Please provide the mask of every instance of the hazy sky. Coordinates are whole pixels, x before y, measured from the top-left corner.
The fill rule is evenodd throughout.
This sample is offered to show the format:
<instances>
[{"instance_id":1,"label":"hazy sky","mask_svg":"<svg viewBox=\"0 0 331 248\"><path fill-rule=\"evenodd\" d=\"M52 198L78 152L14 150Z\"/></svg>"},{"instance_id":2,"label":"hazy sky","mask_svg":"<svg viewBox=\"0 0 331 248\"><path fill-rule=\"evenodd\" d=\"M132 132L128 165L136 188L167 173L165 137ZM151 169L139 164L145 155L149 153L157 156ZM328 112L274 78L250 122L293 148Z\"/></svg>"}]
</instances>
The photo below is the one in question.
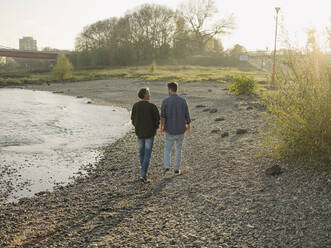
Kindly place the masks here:
<instances>
[{"instance_id":1,"label":"hazy sky","mask_svg":"<svg viewBox=\"0 0 331 248\"><path fill-rule=\"evenodd\" d=\"M115 16L120 18L125 12L145 3L157 3L176 9L182 1L176 0L65 0L0 0L1 11L0 18L0 45L17 48L19 40L22 36L33 36L37 41L38 48L48 46L60 49L74 49L75 37L82 31L83 27L96 21ZM272 48L273 44L275 16L274 6L280 6L280 24L285 27L292 42L299 45L304 44L306 38L303 30L309 27L314 27L320 30L331 24L330 18L331 14L331 0L215 0L219 11L219 18L226 14L235 14L237 28L231 35L227 35L221 38L226 49L238 43L250 50Z\"/></svg>"}]
</instances>

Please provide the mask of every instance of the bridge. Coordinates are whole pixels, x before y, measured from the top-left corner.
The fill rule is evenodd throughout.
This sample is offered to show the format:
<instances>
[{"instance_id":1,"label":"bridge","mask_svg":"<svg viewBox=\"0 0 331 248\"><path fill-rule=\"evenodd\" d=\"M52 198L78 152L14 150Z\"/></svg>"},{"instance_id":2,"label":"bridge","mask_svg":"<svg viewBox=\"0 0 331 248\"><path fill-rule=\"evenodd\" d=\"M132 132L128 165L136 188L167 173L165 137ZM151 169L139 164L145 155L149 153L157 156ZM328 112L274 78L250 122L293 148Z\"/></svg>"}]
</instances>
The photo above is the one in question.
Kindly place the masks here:
<instances>
[{"instance_id":1,"label":"bridge","mask_svg":"<svg viewBox=\"0 0 331 248\"><path fill-rule=\"evenodd\" d=\"M11 57L22 58L41 59L56 60L57 56L60 54L61 54L65 52L51 51L40 51L24 50L20 50L7 47L3 46L0 45L0 57ZM71 53L65 53L65 54L69 55Z\"/></svg>"}]
</instances>

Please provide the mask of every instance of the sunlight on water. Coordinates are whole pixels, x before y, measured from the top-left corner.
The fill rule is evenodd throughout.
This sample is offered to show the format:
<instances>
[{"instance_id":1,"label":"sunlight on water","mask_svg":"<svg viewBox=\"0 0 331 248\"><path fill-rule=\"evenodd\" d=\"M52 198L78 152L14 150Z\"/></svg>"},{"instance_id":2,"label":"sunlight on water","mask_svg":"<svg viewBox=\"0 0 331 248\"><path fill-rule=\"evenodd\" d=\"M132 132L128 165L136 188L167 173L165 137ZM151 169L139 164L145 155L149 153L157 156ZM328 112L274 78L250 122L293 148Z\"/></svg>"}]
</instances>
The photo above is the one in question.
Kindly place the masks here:
<instances>
[{"instance_id":1,"label":"sunlight on water","mask_svg":"<svg viewBox=\"0 0 331 248\"><path fill-rule=\"evenodd\" d=\"M131 127L129 120L129 112L124 109L98 105L86 104L87 100L46 92L16 89L0 89L0 202L4 200L12 201L21 197L31 196L40 191L51 190L55 185L68 183L73 175L78 172L81 166L96 162L99 155L98 148L113 142L118 138L124 135Z\"/></svg>"}]
</instances>

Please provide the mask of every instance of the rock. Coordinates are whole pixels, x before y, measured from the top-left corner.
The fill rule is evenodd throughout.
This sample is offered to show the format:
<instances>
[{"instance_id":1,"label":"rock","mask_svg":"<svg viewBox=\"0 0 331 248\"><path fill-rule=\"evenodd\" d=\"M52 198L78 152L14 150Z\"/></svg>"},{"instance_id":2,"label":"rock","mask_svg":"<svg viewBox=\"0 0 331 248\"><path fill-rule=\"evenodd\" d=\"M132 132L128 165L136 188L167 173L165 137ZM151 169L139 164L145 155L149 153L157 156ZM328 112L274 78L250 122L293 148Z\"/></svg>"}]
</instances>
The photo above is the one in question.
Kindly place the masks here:
<instances>
[{"instance_id":1,"label":"rock","mask_svg":"<svg viewBox=\"0 0 331 248\"><path fill-rule=\"evenodd\" d=\"M248 132L247 129L242 129L240 128L236 130L236 134L240 134L238 135L243 134L244 134Z\"/></svg>"},{"instance_id":2,"label":"rock","mask_svg":"<svg viewBox=\"0 0 331 248\"><path fill-rule=\"evenodd\" d=\"M212 92L212 89L208 89L208 92Z\"/></svg>"},{"instance_id":3,"label":"rock","mask_svg":"<svg viewBox=\"0 0 331 248\"><path fill-rule=\"evenodd\" d=\"M223 132L221 135L222 138L230 136L229 135L229 133L227 132Z\"/></svg>"},{"instance_id":4,"label":"rock","mask_svg":"<svg viewBox=\"0 0 331 248\"><path fill-rule=\"evenodd\" d=\"M216 122L223 121L226 119L222 117L217 118L215 120Z\"/></svg>"},{"instance_id":5,"label":"rock","mask_svg":"<svg viewBox=\"0 0 331 248\"><path fill-rule=\"evenodd\" d=\"M254 109L253 108L252 106L249 106L245 109L250 110Z\"/></svg>"},{"instance_id":6,"label":"rock","mask_svg":"<svg viewBox=\"0 0 331 248\"><path fill-rule=\"evenodd\" d=\"M207 108L202 111L204 112L210 111L210 108Z\"/></svg>"},{"instance_id":7,"label":"rock","mask_svg":"<svg viewBox=\"0 0 331 248\"><path fill-rule=\"evenodd\" d=\"M77 96L75 97L77 98L83 98L83 96L79 96L81 95Z\"/></svg>"},{"instance_id":8,"label":"rock","mask_svg":"<svg viewBox=\"0 0 331 248\"><path fill-rule=\"evenodd\" d=\"M212 133L220 133L222 131L219 129L215 129L210 132Z\"/></svg>"},{"instance_id":9,"label":"rock","mask_svg":"<svg viewBox=\"0 0 331 248\"><path fill-rule=\"evenodd\" d=\"M203 108L207 106L203 105L199 104L201 105L196 105L196 108Z\"/></svg>"},{"instance_id":10,"label":"rock","mask_svg":"<svg viewBox=\"0 0 331 248\"><path fill-rule=\"evenodd\" d=\"M88 101L87 104L92 104L92 102L90 101Z\"/></svg>"},{"instance_id":11,"label":"rock","mask_svg":"<svg viewBox=\"0 0 331 248\"><path fill-rule=\"evenodd\" d=\"M283 171L282 171L280 166L278 165L273 165L273 166L267 169L266 170L265 172L267 176L277 176L283 173Z\"/></svg>"},{"instance_id":12,"label":"rock","mask_svg":"<svg viewBox=\"0 0 331 248\"><path fill-rule=\"evenodd\" d=\"M216 113L218 110L214 108L215 109L210 109L210 111L208 112L212 113Z\"/></svg>"},{"instance_id":13,"label":"rock","mask_svg":"<svg viewBox=\"0 0 331 248\"><path fill-rule=\"evenodd\" d=\"M54 94L63 94L65 92L63 91L53 91Z\"/></svg>"},{"instance_id":14,"label":"rock","mask_svg":"<svg viewBox=\"0 0 331 248\"><path fill-rule=\"evenodd\" d=\"M34 196L39 196L49 194L49 192L47 191L42 191L34 194L36 195Z\"/></svg>"}]
</instances>

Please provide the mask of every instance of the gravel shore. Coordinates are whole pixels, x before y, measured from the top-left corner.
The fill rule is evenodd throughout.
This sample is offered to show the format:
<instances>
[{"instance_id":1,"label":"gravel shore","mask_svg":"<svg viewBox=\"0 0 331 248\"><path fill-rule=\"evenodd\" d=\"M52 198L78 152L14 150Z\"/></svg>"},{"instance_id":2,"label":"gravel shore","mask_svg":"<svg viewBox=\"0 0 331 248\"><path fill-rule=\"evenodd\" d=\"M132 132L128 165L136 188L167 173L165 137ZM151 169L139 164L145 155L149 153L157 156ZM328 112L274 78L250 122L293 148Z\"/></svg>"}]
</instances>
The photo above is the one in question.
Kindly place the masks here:
<instances>
[{"instance_id":1,"label":"gravel shore","mask_svg":"<svg viewBox=\"0 0 331 248\"><path fill-rule=\"evenodd\" d=\"M74 183L56 189L52 192L41 192L35 197L22 199L18 202L0 206L0 247L243 247L331 247L331 182L330 171L303 168L299 165L278 161L273 161L259 154L260 127L264 123L260 115L264 111L249 97L236 97L227 95L226 84L208 82L180 84L179 94L186 98L189 104L192 121L192 133L184 138L182 172L179 176L170 175L163 177L163 158L164 138L158 133L155 140L148 176L151 181L145 184L139 181L138 147L133 130L121 139L105 148L103 156L95 167L87 168L88 175L77 177ZM167 96L166 82L141 82L133 80L101 80L101 81L54 84L42 86L25 86L29 89L43 90L90 98L92 103L119 106L131 109L132 104L137 101L136 92L139 87L150 86L152 102L159 107L163 98Z\"/></svg>"}]
</instances>

